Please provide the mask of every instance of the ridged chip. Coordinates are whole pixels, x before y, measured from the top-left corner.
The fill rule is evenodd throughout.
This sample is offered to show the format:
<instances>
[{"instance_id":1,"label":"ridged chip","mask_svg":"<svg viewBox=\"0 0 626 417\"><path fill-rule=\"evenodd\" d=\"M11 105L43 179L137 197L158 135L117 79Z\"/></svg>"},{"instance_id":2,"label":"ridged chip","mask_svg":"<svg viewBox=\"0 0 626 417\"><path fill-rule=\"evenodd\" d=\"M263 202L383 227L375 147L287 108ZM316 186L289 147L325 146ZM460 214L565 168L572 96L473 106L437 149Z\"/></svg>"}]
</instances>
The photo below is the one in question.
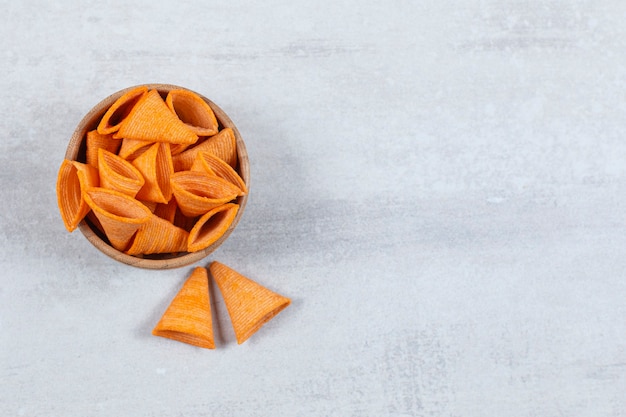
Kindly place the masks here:
<instances>
[{"instance_id":1,"label":"ridged chip","mask_svg":"<svg viewBox=\"0 0 626 417\"><path fill-rule=\"evenodd\" d=\"M166 97L166 103L171 110L178 116L180 120L186 124L192 132L199 136L210 136L215 135L218 131L218 123L213 111L206 101L196 94L188 90L180 89L169 90L169 92Z\"/></svg>"},{"instance_id":2,"label":"ridged chip","mask_svg":"<svg viewBox=\"0 0 626 417\"><path fill-rule=\"evenodd\" d=\"M227 163L210 152L203 151L198 153L194 162L190 170L204 172L215 175L228 181L240 189L240 196L247 194L247 188L245 183L238 173Z\"/></svg>"},{"instance_id":3,"label":"ridged chip","mask_svg":"<svg viewBox=\"0 0 626 417\"><path fill-rule=\"evenodd\" d=\"M199 218L189 233L187 251L193 252L205 249L217 241L228 229L236 216L239 208L239 204L229 203L217 207L211 210Z\"/></svg>"},{"instance_id":4,"label":"ridged chip","mask_svg":"<svg viewBox=\"0 0 626 417\"><path fill-rule=\"evenodd\" d=\"M290 299L274 292L264 287L227 266L215 261L210 264L209 269L219 288L230 316L238 344L245 342L246 340L291 303Z\"/></svg>"},{"instance_id":5,"label":"ridged chip","mask_svg":"<svg viewBox=\"0 0 626 417\"><path fill-rule=\"evenodd\" d=\"M149 221L152 215L149 209L139 201L123 193L113 190L97 187L87 189L83 194L85 200L99 221L108 239L113 247L121 251L125 251L129 245L132 238L141 225Z\"/></svg>"},{"instance_id":6,"label":"ridged chip","mask_svg":"<svg viewBox=\"0 0 626 417\"><path fill-rule=\"evenodd\" d=\"M187 231L173 225L172 223L153 214L147 222L138 229L130 246L125 252L130 255L144 255L162 253L174 253L187 251L187 245L189 233Z\"/></svg>"},{"instance_id":7,"label":"ridged chip","mask_svg":"<svg viewBox=\"0 0 626 417\"><path fill-rule=\"evenodd\" d=\"M191 131L167 106L157 90L150 90L141 97L134 106L126 118L121 122L117 136L127 139L133 139L154 142L164 142L190 144L194 143L198 140L198 136Z\"/></svg>"},{"instance_id":8,"label":"ridged chip","mask_svg":"<svg viewBox=\"0 0 626 417\"><path fill-rule=\"evenodd\" d=\"M98 133L104 135L113 133L119 130L121 123L128 115L134 106L139 100L149 89L145 86L139 86L125 93L114 102L107 110L100 121L97 129Z\"/></svg>"},{"instance_id":9,"label":"ridged chip","mask_svg":"<svg viewBox=\"0 0 626 417\"><path fill-rule=\"evenodd\" d=\"M121 140L112 138L112 134L106 134L104 135L97 132L97 130L92 130L87 133L86 138L86 159L87 163L97 169L98 169L98 155L100 147L112 153L117 154L121 145Z\"/></svg>"},{"instance_id":10,"label":"ridged chip","mask_svg":"<svg viewBox=\"0 0 626 417\"><path fill-rule=\"evenodd\" d=\"M181 211L185 216L192 217L200 216L206 213L213 208L231 201L236 198L240 191L238 187L223 179L216 176L201 172L183 171L172 174L171 178L172 190Z\"/></svg>"},{"instance_id":11,"label":"ridged chip","mask_svg":"<svg viewBox=\"0 0 626 417\"><path fill-rule=\"evenodd\" d=\"M171 302L152 332L153 335L170 339L207 349L215 349L209 290L208 276L207 269L200 267L196 267Z\"/></svg>"},{"instance_id":12,"label":"ridged chip","mask_svg":"<svg viewBox=\"0 0 626 417\"><path fill-rule=\"evenodd\" d=\"M172 194L170 182L170 178L173 173L173 165L170 150L170 144L163 142L157 142L135 159L132 161L132 165L139 171L144 178L145 182L141 189L137 193L136 198L140 200L161 203L167 203L171 198Z\"/></svg>"},{"instance_id":13,"label":"ridged chip","mask_svg":"<svg viewBox=\"0 0 626 417\"><path fill-rule=\"evenodd\" d=\"M58 173L56 186L57 200L62 219L66 228L69 232L73 231L87 214L90 209L83 197L84 190L91 187L97 187L99 183L98 171L93 166L75 161L64 159Z\"/></svg>"},{"instance_id":14,"label":"ridged chip","mask_svg":"<svg viewBox=\"0 0 626 417\"><path fill-rule=\"evenodd\" d=\"M205 151L211 153L224 161L234 168L237 166L237 158L236 139L232 128L223 128L220 132L213 136L207 138L196 145L185 150L185 151L173 156L173 159L175 171L182 171L190 169L198 153Z\"/></svg>"},{"instance_id":15,"label":"ridged chip","mask_svg":"<svg viewBox=\"0 0 626 417\"><path fill-rule=\"evenodd\" d=\"M140 171L136 168L128 161L100 147L98 160L100 181L101 187L118 191L130 196L135 197L139 191L145 184L145 180Z\"/></svg>"}]
</instances>

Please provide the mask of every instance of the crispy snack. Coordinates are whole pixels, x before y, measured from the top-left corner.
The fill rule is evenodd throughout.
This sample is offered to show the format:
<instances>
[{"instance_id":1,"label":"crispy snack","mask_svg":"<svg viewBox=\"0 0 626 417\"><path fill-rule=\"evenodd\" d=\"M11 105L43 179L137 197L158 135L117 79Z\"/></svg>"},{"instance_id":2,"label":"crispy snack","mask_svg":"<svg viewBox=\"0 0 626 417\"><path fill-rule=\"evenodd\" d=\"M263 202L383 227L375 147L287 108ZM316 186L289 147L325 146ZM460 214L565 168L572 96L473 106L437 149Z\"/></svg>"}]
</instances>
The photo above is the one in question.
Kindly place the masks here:
<instances>
[{"instance_id":1,"label":"crispy snack","mask_svg":"<svg viewBox=\"0 0 626 417\"><path fill-rule=\"evenodd\" d=\"M65 159L62 163L58 173L56 186L57 200L63 222L67 230L71 232L76 229L81 220L86 216L90 209L83 197L83 191L90 187L97 187L99 183L98 171L93 166Z\"/></svg>"},{"instance_id":2,"label":"crispy snack","mask_svg":"<svg viewBox=\"0 0 626 417\"><path fill-rule=\"evenodd\" d=\"M243 195L247 194L247 188L245 183L236 171L228 164L210 152L203 151L198 153L194 162L190 170L195 171L206 172L210 174L213 174L230 182L239 188L241 192L237 195Z\"/></svg>"},{"instance_id":3,"label":"crispy snack","mask_svg":"<svg viewBox=\"0 0 626 417\"><path fill-rule=\"evenodd\" d=\"M238 196L240 191L238 187L223 179L212 175L201 172L183 171L174 173L171 177L172 190L181 211L185 216L192 217L200 216L206 213L213 208L229 202Z\"/></svg>"},{"instance_id":4,"label":"crispy snack","mask_svg":"<svg viewBox=\"0 0 626 417\"><path fill-rule=\"evenodd\" d=\"M171 152L172 157L173 156L181 153L191 146L190 144L171 144L170 148Z\"/></svg>"},{"instance_id":5,"label":"crispy snack","mask_svg":"<svg viewBox=\"0 0 626 417\"><path fill-rule=\"evenodd\" d=\"M143 204L153 213L154 213L158 204L159 203L149 201L139 200L137 201L139 201Z\"/></svg>"},{"instance_id":6,"label":"crispy snack","mask_svg":"<svg viewBox=\"0 0 626 417\"><path fill-rule=\"evenodd\" d=\"M175 171L182 171L190 169L199 152L205 151L211 153L224 161L234 168L237 166L237 158L236 139L233 131L229 128L223 128L220 132L213 136L209 137L195 146L191 147L180 153L173 156L173 159Z\"/></svg>"},{"instance_id":7,"label":"crispy snack","mask_svg":"<svg viewBox=\"0 0 626 417\"><path fill-rule=\"evenodd\" d=\"M233 325L238 344L243 343L266 323L291 303L290 299L273 292L221 263L215 261L210 264L209 269L221 292Z\"/></svg>"},{"instance_id":8,"label":"crispy snack","mask_svg":"<svg viewBox=\"0 0 626 417\"><path fill-rule=\"evenodd\" d=\"M112 153L116 154L121 146L121 141L112 137L112 134L103 135L97 132L97 130L92 130L87 133L86 138L86 159L87 163L97 169L98 169L98 155L100 147Z\"/></svg>"},{"instance_id":9,"label":"crispy snack","mask_svg":"<svg viewBox=\"0 0 626 417\"><path fill-rule=\"evenodd\" d=\"M191 231L196 222L198 218L197 216L191 217L187 216L183 214L178 206L174 217L173 224L177 226L184 229L184 230ZM175 197L173 200L176 201Z\"/></svg>"},{"instance_id":10,"label":"crispy snack","mask_svg":"<svg viewBox=\"0 0 626 417\"><path fill-rule=\"evenodd\" d=\"M198 136L210 136L215 135L218 131L218 123L213 111L209 105L198 95L188 90L178 89L169 92L166 98L166 103L171 110Z\"/></svg>"},{"instance_id":11,"label":"crispy snack","mask_svg":"<svg viewBox=\"0 0 626 417\"><path fill-rule=\"evenodd\" d=\"M108 251L107 245L132 256L168 253L162 258L179 255L183 252L196 252L218 245L241 213L248 191L239 169L247 176L247 158L242 154L243 167L238 167L239 159L234 128L222 126L231 123L227 118L218 120L219 112L214 112L212 103L197 93L181 88L155 84L129 89L116 99L108 98L96 107L74 133L67 153L73 160L64 160L59 170L56 187L58 204L65 227L72 232L84 218L95 233L96 243ZM104 102L113 104L107 109L102 107ZM121 254L113 253L113 257L127 258ZM99 241L106 236L109 242Z\"/></svg>"},{"instance_id":12,"label":"crispy snack","mask_svg":"<svg viewBox=\"0 0 626 417\"><path fill-rule=\"evenodd\" d=\"M129 91L116 100L103 116L97 128L98 133L104 135L113 133L119 130L121 122L126 118L134 106L138 101L148 90L148 88L144 86L139 86Z\"/></svg>"},{"instance_id":13,"label":"crispy snack","mask_svg":"<svg viewBox=\"0 0 626 417\"><path fill-rule=\"evenodd\" d=\"M158 323L152 331L153 335L171 339L203 348L215 349L214 337L213 333L211 308L209 298L209 287L207 269L200 267L196 267L168 307Z\"/></svg>"},{"instance_id":14,"label":"crispy snack","mask_svg":"<svg viewBox=\"0 0 626 417\"><path fill-rule=\"evenodd\" d=\"M128 115L122 122L118 132L118 136L127 139L133 139L154 142L164 142L190 144L194 143L198 140L198 136L191 131L168 107L156 90L150 90L139 99Z\"/></svg>"},{"instance_id":15,"label":"crispy snack","mask_svg":"<svg viewBox=\"0 0 626 417\"><path fill-rule=\"evenodd\" d=\"M154 142L140 140L126 139L122 139L120 148L117 155L124 159L131 161L140 155L152 146Z\"/></svg>"},{"instance_id":16,"label":"crispy snack","mask_svg":"<svg viewBox=\"0 0 626 417\"><path fill-rule=\"evenodd\" d=\"M135 197L139 191L145 184L145 180L140 171L129 162L119 156L100 148L98 152L98 159L100 182L101 187L118 191L130 196Z\"/></svg>"},{"instance_id":17,"label":"crispy snack","mask_svg":"<svg viewBox=\"0 0 626 417\"><path fill-rule=\"evenodd\" d=\"M226 231L232 223L239 209L239 205L233 203L229 203L217 207L211 210L198 219L189 233L187 250L190 252L195 252L206 248L218 240Z\"/></svg>"},{"instance_id":18,"label":"crispy snack","mask_svg":"<svg viewBox=\"0 0 626 417\"><path fill-rule=\"evenodd\" d=\"M126 253L130 255L144 255L160 253L173 253L186 251L189 233L187 231L173 225L172 223L153 214L147 222L141 225L136 234Z\"/></svg>"},{"instance_id":19,"label":"crispy snack","mask_svg":"<svg viewBox=\"0 0 626 417\"><path fill-rule=\"evenodd\" d=\"M171 223L174 223L175 215L176 215L177 207L176 200L173 198L166 203L159 203L157 204L153 213L158 216L166 220Z\"/></svg>"},{"instance_id":20,"label":"crispy snack","mask_svg":"<svg viewBox=\"0 0 626 417\"><path fill-rule=\"evenodd\" d=\"M156 142L149 149L132 161L132 165L139 171L144 178L145 182L141 189L137 193L136 198L145 201L150 201L158 203L167 203L171 198L172 194L170 182L170 178L173 173L173 165L170 150L170 144L165 142Z\"/></svg>"},{"instance_id":21,"label":"crispy snack","mask_svg":"<svg viewBox=\"0 0 626 417\"><path fill-rule=\"evenodd\" d=\"M126 250L133 236L140 226L150 220L152 214L147 207L135 199L123 193L117 191L98 187L86 189L83 193L84 199L96 216L112 246L121 251Z\"/></svg>"}]
</instances>

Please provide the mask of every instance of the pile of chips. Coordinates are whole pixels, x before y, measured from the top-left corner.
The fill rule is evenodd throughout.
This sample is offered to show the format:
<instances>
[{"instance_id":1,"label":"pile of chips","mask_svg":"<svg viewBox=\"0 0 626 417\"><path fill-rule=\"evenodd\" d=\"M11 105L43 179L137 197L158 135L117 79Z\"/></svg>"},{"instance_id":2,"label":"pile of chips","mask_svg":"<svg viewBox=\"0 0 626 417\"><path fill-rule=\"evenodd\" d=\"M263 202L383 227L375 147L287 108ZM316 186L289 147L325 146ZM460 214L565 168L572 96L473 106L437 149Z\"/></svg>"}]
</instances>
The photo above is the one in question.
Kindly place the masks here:
<instances>
[{"instance_id":1,"label":"pile of chips","mask_svg":"<svg viewBox=\"0 0 626 417\"><path fill-rule=\"evenodd\" d=\"M117 99L105 113L96 128L85 135L86 162L64 159L58 173L56 188L58 204L66 229L71 233L86 216L106 237L112 247L130 256L201 251L214 243L229 229L238 212L237 198L247 194L247 187L238 170L237 145L234 133L229 127L221 129L212 109L198 94L185 89L172 89L162 96L156 89L140 86L130 90Z\"/></svg>"}]
</instances>

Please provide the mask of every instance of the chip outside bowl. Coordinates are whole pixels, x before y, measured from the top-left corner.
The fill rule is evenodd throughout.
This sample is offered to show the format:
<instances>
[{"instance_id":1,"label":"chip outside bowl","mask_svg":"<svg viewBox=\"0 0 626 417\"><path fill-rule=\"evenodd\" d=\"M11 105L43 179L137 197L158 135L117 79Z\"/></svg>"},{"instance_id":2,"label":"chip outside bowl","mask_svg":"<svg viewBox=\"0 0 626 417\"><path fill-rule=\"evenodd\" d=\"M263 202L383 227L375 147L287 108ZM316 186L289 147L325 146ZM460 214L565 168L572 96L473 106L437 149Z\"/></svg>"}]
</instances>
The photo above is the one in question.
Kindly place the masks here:
<instances>
[{"instance_id":1,"label":"chip outside bowl","mask_svg":"<svg viewBox=\"0 0 626 417\"><path fill-rule=\"evenodd\" d=\"M157 254L140 257L128 255L112 247L94 224L94 216L89 215L79 223L79 229L89 242L106 255L120 262L136 267L150 269L170 269L186 266L201 260L216 250L229 236L237 225L243 213L247 202L248 194L237 197L236 202L239 206L238 213L228 230L214 243L205 249L197 252L174 254ZM90 110L79 123L70 139L64 159L86 162L86 132L96 129L100 120L108 108L122 95L139 86L133 86L117 92L104 99ZM236 139L238 159L238 172L245 183L249 193L250 182L249 160L244 141L235 125L225 112L209 99L194 91L198 95L210 105L217 119L221 129L227 127L232 129ZM163 96L173 89L183 89L193 91L184 87L168 84L141 84L151 89L155 89Z\"/></svg>"}]
</instances>

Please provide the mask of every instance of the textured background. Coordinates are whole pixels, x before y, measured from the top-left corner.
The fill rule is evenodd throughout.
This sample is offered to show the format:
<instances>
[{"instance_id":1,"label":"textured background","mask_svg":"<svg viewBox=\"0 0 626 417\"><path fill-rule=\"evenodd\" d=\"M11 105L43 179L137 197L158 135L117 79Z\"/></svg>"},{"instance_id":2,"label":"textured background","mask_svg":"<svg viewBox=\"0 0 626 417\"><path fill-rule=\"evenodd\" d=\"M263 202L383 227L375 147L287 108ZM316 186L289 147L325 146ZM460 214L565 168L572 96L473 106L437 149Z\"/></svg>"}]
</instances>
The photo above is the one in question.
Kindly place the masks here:
<instances>
[{"instance_id":1,"label":"textured background","mask_svg":"<svg viewBox=\"0 0 626 417\"><path fill-rule=\"evenodd\" d=\"M618 0L308 1L84 1L1 1L0 37L0 375L0 414L8 416L277 416L626 416L626 101L626 3ZM216 258L294 300L292 305L241 346L236 344L221 298L216 296L218 348L211 352L149 335L151 330L193 266L167 271L142 270L116 263L93 248L79 233L67 234L58 214L54 186L68 138L84 113L104 97L127 86L153 82L173 83L196 90L219 104L238 125L247 145L252 165L251 195L241 223L225 244L199 266Z\"/></svg>"}]
</instances>

